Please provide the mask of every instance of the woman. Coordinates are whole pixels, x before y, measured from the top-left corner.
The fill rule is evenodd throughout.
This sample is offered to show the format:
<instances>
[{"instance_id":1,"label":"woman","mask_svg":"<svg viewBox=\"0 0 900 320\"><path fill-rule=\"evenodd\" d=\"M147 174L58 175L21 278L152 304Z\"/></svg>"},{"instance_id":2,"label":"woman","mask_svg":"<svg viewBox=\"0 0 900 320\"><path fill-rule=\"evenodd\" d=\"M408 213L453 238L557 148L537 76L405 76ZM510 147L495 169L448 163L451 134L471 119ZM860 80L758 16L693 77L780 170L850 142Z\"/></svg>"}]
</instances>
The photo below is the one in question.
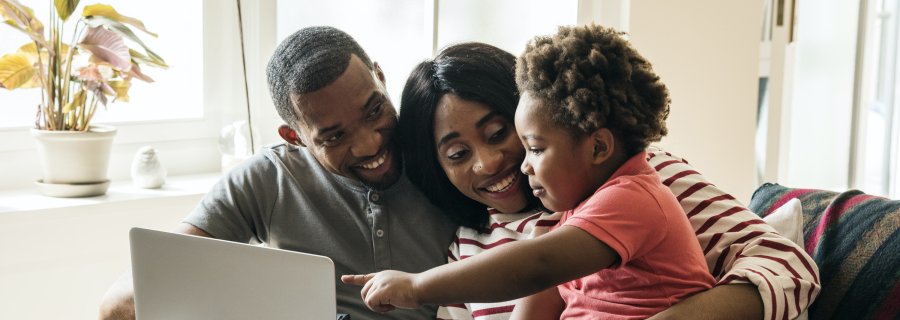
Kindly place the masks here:
<instances>
[{"instance_id":1,"label":"woman","mask_svg":"<svg viewBox=\"0 0 900 320\"><path fill-rule=\"evenodd\" d=\"M495 47L479 43L463 43L445 48L432 60L422 62L412 72L403 91L399 127L405 174L435 204L461 225L456 240L450 247L448 260L452 262L508 242L535 236L544 232L558 221L558 216L540 208L519 168L525 153L516 133L512 121L519 98L514 78L515 57ZM720 228L703 227L716 213L698 213L689 217L697 233L708 262L714 261L717 266L727 266L716 276L720 285L692 297L660 314L658 318L691 318L700 314L722 318L794 317L807 307L818 288L816 271L808 275L785 271L812 261L803 254L792 255L793 259L779 257L787 268L757 272L772 262L765 257L778 255L782 251L758 245L754 239L765 233L745 226ZM515 302L445 306L439 313L440 318L507 319ZM735 254L719 254L731 246L742 252L764 253L748 257ZM800 291L788 291L801 283L806 287L802 298L790 299ZM741 240L733 244L718 239Z\"/></svg>"}]
</instances>

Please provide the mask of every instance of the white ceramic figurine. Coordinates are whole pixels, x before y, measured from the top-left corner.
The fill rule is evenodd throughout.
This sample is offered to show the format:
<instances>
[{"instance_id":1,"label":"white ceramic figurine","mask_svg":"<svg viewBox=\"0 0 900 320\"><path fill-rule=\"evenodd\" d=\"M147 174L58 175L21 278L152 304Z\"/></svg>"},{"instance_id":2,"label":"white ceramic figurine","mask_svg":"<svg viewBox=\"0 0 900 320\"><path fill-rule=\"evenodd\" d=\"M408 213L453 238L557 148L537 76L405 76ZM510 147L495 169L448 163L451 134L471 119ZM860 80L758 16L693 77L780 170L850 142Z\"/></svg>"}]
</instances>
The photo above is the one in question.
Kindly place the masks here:
<instances>
[{"instance_id":1,"label":"white ceramic figurine","mask_svg":"<svg viewBox=\"0 0 900 320\"><path fill-rule=\"evenodd\" d=\"M160 188L165 182L167 172L158 159L156 150L149 146L144 146L138 150L133 159L131 170L132 181L136 187L150 189Z\"/></svg>"}]
</instances>

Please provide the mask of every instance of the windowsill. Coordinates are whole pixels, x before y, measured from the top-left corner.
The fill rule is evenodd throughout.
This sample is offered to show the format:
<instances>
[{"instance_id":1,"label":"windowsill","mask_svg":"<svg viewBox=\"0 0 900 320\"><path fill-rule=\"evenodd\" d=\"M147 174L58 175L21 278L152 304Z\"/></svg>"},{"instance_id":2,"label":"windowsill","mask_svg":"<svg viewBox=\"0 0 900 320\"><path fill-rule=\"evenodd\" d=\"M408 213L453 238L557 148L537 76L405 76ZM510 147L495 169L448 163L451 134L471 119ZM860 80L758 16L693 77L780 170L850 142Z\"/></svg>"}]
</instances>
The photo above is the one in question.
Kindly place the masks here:
<instances>
[{"instance_id":1,"label":"windowsill","mask_svg":"<svg viewBox=\"0 0 900 320\"><path fill-rule=\"evenodd\" d=\"M4 190L0 191L0 214L7 213L83 206L87 206L129 201L186 196L204 194L220 179L221 173L216 172L202 174L168 177L165 184L159 189L146 189L135 187L130 180L118 181L113 181L106 194L101 196L81 198L58 198L41 195L36 187Z\"/></svg>"}]
</instances>

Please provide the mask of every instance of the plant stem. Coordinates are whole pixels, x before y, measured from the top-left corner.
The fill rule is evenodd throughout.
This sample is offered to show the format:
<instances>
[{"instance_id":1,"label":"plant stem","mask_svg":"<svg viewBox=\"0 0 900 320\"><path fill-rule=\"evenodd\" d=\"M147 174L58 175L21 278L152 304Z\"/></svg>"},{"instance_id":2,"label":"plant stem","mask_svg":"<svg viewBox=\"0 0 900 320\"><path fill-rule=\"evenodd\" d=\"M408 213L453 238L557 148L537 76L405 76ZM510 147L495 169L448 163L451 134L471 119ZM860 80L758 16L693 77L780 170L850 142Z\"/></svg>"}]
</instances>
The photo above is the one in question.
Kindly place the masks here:
<instances>
[{"instance_id":1,"label":"plant stem","mask_svg":"<svg viewBox=\"0 0 900 320\"><path fill-rule=\"evenodd\" d=\"M95 99L94 95L91 95L90 111L85 122L85 123L89 123L91 120L96 110L97 104L98 101ZM84 131L88 130L86 125L83 131Z\"/></svg>"}]
</instances>

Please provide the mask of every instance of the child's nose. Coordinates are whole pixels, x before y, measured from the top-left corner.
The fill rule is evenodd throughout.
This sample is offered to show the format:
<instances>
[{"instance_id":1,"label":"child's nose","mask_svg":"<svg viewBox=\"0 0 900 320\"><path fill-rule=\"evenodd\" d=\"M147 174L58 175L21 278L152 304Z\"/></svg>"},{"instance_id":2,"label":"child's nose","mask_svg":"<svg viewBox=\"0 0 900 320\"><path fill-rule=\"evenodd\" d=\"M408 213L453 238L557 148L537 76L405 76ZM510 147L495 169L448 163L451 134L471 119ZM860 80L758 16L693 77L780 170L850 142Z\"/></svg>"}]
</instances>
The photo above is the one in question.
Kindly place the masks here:
<instances>
[{"instance_id":1,"label":"child's nose","mask_svg":"<svg viewBox=\"0 0 900 320\"><path fill-rule=\"evenodd\" d=\"M526 175L532 175L534 174L533 169L527 160L527 157L522 163L520 167L521 172L525 174Z\"/></svg>"}]
</instances>

